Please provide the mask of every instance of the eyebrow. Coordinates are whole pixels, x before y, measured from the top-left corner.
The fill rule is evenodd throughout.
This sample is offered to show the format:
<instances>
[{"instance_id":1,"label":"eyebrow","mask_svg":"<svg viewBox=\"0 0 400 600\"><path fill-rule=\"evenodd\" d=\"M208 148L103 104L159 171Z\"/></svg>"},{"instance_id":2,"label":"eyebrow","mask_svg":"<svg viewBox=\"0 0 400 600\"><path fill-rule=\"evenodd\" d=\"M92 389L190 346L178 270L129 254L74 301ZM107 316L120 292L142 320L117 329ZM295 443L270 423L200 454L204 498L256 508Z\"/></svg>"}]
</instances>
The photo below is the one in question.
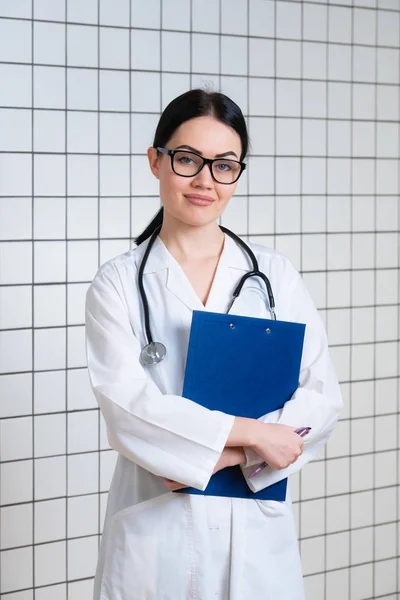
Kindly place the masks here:
<instances>
[{"instance_id":1,"label":"eyebrow","mask_svg":"<svg viewBox=\"0 0 400 600\"><path fill-rule=\"evenodd\" d=\"M202 153L198 150L188 145L181 145L175 148L176 149L181 149L183 148L196 153L202 156ZM218 154L215 155L215 158L220 158L224 157L228 155L233 155L237 158L238 158L235 152L231 151L229 151L224 153Z\"/></svg>"}]
</instances>

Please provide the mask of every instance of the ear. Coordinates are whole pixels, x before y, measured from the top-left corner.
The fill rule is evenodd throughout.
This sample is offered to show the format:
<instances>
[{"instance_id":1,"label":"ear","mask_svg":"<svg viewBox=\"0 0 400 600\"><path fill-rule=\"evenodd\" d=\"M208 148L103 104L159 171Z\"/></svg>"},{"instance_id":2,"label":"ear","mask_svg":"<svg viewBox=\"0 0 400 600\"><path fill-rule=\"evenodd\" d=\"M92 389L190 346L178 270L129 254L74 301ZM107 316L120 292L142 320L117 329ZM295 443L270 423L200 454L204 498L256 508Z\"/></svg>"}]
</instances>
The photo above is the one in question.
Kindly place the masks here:
<instances>
[{"instance_id":1,"label":"ear","mask_svg":"<svg viewBox=\"0 0 400 600\"><path fill-rule=\"evenodd\" d=\"M160 178L159 172L160 164L160 158L158 155L157 149L152 146L148 148L147 153L150 168L154 176L158 179Z\"/></svg>"}]
</instances>

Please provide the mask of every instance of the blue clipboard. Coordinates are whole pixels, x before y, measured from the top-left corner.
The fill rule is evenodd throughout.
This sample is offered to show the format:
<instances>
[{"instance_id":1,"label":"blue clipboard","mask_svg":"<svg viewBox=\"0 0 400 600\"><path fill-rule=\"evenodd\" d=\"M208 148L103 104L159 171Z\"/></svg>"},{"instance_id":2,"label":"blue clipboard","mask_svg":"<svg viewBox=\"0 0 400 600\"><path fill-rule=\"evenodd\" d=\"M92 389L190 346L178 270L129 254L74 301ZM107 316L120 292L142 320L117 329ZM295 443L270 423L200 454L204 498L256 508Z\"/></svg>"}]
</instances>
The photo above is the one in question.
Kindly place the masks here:
<instances>
[{"instance_id":1,"label":"blue clipboard","mask_svg":"<svg viewBox=\"0 0 400 600\"><path fill-rule=\"evenodd\" d=\"M280 408L291 398L298 385L305 330L305 324L202 311L193 311L183 391L183 396L209 409L217 410L236 416L256 418ZM239 466L224 468L212 476L205 491L190 487L175 491L179 493L284 501L286 497L287 479L282 480L256 493L250 490Z\"/></svg>"}]
</instances>

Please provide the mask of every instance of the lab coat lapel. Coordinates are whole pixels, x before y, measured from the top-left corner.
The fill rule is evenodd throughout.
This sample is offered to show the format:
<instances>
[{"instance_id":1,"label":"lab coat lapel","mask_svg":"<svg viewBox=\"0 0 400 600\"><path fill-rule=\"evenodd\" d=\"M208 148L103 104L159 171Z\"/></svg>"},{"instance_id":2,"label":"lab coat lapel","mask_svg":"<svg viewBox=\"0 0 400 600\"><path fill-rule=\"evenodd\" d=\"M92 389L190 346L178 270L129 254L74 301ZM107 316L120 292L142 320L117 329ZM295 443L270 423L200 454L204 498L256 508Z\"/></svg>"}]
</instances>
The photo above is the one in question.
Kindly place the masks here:
<instances>
[{"instance_id":1,"label":"lab coat lapel","mask_svg":"<svg viewBox=\"0 0 400 600\"><path fill-rule=\"evenodd\" d=\"M205 308L190 282L181 266L169 251L162 241L158 238L159 249L165 259L168 270L166 282L166 288L173 294L187 307L191 310L204 310Z\"/></svg>"},{"instance_id":2,"label":"lab coat lapel","mask_svg":"<svg viewBox=\"0 0 400 600\"><path fill-rule=\"evenodd\" d=\"M171 257L172 258L170 266L169 265L166 285L167 289L171 292L184 304L191 310L205 310L205 308L195 291L180 265ZM172 264L173 260L176 264Z\"/></svg>"},{"instance_id":3,"label":"lab coat lapel","mask_svg":"<svg viewBox=\"0 0 400 600\"><path fill-rule=\"evenodd\" d=\"M155 240L144 269L144 275L153 274L159 277L162 275L163 285L185 305L192 310L204 310L204 306L192 287L183 270L179 264L168 250L158 236ZM138 264L139 266L147 246L147 241L139 249Z\"/></svg>"}]
</instances>

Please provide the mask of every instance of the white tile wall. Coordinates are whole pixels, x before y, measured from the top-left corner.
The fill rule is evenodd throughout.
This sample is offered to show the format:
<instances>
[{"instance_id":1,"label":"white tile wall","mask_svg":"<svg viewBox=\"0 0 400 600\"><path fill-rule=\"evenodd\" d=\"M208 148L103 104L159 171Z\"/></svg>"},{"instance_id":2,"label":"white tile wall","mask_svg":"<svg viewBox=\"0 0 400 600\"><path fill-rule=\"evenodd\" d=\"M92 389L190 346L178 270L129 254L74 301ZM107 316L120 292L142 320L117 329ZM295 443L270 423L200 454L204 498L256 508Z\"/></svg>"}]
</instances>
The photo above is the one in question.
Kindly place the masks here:
<instances>
[{"instance_id":1,"label":"white tile wall","mask_svg":"<svg viewBox=\"0 0 400 600\"><path fill-rule=\"evenodd\" d=\"M84 354L84 295L98 265L128 248L159 207L158 184L149 171L145 153L152 140L161 109L175 96L191 87L211 85L234 98L247 117L252 145L247 169L221 222L255 242L276 246L300 269L326 326L345 402L339 425L322 454L291 481L297 529L299 533L308 600L344 600L395 599L400 592L399 566L399 260L399 99L400 5L398 0L304 0L155 0L145 3L134 0L21 0L0 2L0 152L0 529L1 597L17 600L85 600L90 597L107 492L117 456L110 450L89 383Z\"/></svg>"}]
</instances>

